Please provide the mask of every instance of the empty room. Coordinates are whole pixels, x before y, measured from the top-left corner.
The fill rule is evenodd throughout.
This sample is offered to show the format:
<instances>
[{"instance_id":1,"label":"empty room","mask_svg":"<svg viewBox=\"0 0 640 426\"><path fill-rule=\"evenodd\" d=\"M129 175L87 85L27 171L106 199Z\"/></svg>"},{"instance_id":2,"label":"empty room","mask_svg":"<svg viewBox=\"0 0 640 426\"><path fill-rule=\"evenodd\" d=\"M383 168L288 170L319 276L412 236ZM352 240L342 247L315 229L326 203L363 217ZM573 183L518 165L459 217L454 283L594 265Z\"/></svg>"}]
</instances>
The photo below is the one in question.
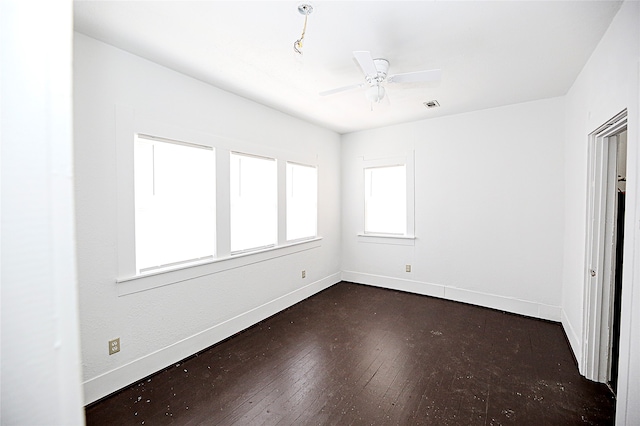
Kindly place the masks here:
<instances>
[{"instance_id":1,"label":"empty room","mask_svg":"<svg viewBox=\"0 0 640 426\"><path fill-rule=\"evenodd\" d=\"M1 5L2 47L2 424L217 424L221 425L374 424L640 424L640 212L639 199L640 1L63 1L34 3L6 0Z\"/></svg>"}]
</instances>

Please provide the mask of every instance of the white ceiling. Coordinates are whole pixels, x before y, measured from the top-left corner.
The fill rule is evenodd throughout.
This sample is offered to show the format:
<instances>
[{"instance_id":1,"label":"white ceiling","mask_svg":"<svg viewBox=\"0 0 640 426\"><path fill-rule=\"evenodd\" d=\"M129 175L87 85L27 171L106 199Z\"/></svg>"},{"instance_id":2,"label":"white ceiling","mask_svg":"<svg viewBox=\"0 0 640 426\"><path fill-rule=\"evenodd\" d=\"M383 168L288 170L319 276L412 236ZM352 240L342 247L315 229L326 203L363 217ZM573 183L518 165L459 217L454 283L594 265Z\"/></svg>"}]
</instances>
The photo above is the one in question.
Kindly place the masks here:
<instances>
[{"instance_id":1,"label":"white ceiling","mask_svg":"<svg viewBox=\"0 0 640 426\"><path fill-rule=\"evenodd\" d=\"M434 117L563 95L567 92L619 8L620 1L269 1L104 1L83 0L74 2L75 30L190 76L297 117L343 133ZM438 83L387 84L388 105L373 105L373 112L361 88L321 98L319 92L365 81L351 53L357 50L366 50L390 61L389 75L426 69L442 68L442 80ZM305 17L298 12L298 4L310 3L315 10L309 15L302 58L293 54L293 42L301 36ZM441 108L427 110L422 103L434 99L440 102Z\"/></svg>"}]
</instances>

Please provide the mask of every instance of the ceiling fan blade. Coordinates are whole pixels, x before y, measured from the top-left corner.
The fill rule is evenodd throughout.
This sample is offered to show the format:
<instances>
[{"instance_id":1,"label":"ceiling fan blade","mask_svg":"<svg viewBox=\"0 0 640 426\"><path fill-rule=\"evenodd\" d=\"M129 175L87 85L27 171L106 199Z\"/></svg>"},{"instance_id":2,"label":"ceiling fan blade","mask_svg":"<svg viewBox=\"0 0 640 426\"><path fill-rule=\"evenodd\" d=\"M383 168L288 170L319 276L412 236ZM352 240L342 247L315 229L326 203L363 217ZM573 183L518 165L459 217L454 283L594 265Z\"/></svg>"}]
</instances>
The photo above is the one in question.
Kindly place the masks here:
<instances>
[{"instance_id":1,"label":"ceiling fan blade","mask_svg":"<svg viewBox=\"0 0 640 426\"><path fill-rule=\"evenodd\" d=\"M378 72L375 66L375 64L370 52L366 51L354 51L353 53L354 57L357 61L366 76L376 76Z\"/></svg>"},{"instance_id":2,"label":"ceiling fan blade","mask_svg":"<svg viewBox=\"0 0 640 426\"><path fill-rule=\"evenodd\" d=\"M325 96L341 92L358 88L363 87L365 83L358 83L360 84L356 84L337 88L325 91L319 93L320 96Z\"/></svg>"},{"instance_id":3,"label":"ceiling fan blade","mask_svg":"<svg viewBox=\"0 0 640 426\"><path fill-rule=\"evenodd\" d=\"M419 82L423 82L436 81L441 79L441 69L435 69L433 70L428 70L397 74L387 78L388 83L402 83Z\"/></svg>"}]
</instances>

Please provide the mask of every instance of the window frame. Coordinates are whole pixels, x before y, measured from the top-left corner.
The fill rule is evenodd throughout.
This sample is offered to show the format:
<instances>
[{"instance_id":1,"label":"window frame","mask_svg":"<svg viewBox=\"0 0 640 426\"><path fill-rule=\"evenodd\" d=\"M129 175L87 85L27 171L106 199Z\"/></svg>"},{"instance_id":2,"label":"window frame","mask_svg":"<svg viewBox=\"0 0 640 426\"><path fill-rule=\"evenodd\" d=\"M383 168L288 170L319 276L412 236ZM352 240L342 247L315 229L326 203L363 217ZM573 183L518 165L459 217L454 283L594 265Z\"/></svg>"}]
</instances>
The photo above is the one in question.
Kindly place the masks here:
<instances>
[{"instance_id":1,"label":"window frame","mask_svg":"<svg viewBox=\"0 0 640 426\"><path fill-rule=\"evenodd\" d=\"M358 232L357 237L359 242L384 244L407 245L413 245L416 238L415 233L415 186L414 151L409 151L403 154L376 158L371 158L359 157L358 162L358 204L361 208L361 212L358 216ZM406 228L404 234L394 234L365 232L365 170L371 168L391 167L391 166L405 165L406 181Z\"/></svg>"},{"instance_id":2,"label":"window frame","mask_svg":"<svg viewBox=\"0 0 640 426\"><path fill-rule=\"evenodd\" d=\"M371 235L405 236L407 231L407 216L406 211L407 207L406 198L406 164L394 164L394 165L370 167L363 168L364 176L364 208L365 212L364 223L364 234ZM399 174L403 179L402 185L403 185L402 191L395 191L395 194L402 195L404 204L402 207L404 209L403 214L396 217L399 220L403 220L403 223L394 225L402 229L402 232L396 232L377 230L369 230L369 225L377 215L374 209L369 209L370 205L374 204L376 197L371 196L374 192L378 192L377 187L379 183L373 181L374 175L374 171L388 170L390 169L399 169ZM372 181L368 184L367 179L369 175ZM390 199L385 199L385 204L389 204ZM368 191L372 194L368 198Z\"/></svg>"},{"instance_id":3,"label":"window frame","mask_svg":"<svg viewBox=\"0 0 640 426\"><path fill-rule=\"evenodd\" d=\"M319 205L318 201L319 183L319 173L318 166L292 161L285 161L285 191L288 191L288 174L286 170L289 164L294 166L305 167L314 169L316 173L315 180L316 187L315 188L315 203L316 213L314 226L315 230L313 235L289 239L288 237L289 215L289 209L288 196L285 194L284 213L285 219L284 240L289 243L309 240L318 237L318 213Z\"/></svg>"},{"instance_id":4,"label":"window frame","mask_svg":"<svg viewBox=\"0 0 640 426\"><path fill-rule=\"evenodd\" d=\"M317 166L317 154L310 152L295 152L269 147L262 144L233 139L182 127L172 123L170 116L160 120L128 105L115 104L115 131L116 181L114 215L117 222L116 246L117 260L115 281L118 297L150 290L159 287L176 284L233 269L321 247L322 241L320 221L318 221L318 235L314 238L301 241L287 241L284 231L285 219L286 174L286 161ZM215 246L215 258L140 274L136 272L135 246L134 136L139 133L179 141L189 141L194 144L208 146L215 150L216 237ZM277 164L278 206L278 237L276 246L243 253L230 254L230 222L229 189L230 152L241 152L275 159ZM320 173L318 179L318 196L320 200ZM318 204L318 220L320 217L320 209Z\"/></svg>"},{"instance_id":5,"label":"window frame","mask_svg":"<svg viewBox=\"0 0 640 426\"><path fill-rule=\"evenodd\" d=\"M136 254L135 258L137 275L144 275L150 272L166 270L181 265L188 265L197 264L215 258L216 254L215 236L216 220L215 216L216 204L215 187L216 189L215 175L215 149L209 146L200 145L189 142L175 140L140 133L134 134L134 165L137 160L135 157L136 145L141 141L152 144L153 147L157 144L168 144L192 148L203 151L208 151L212 157L211 165L214 169L212 180L213 187L212 192L213 197L212 202L213 211L210 219L213 223L213 233L212 240L206 244L211 249L211 254L194 258L190 258L178 260L155 266L140 267L138 256L138 243L137 239L139 235L137 227L138 217L138 197L135 190L138 184L136 181L136 171L134 166L134 194L136 198L135 203L135 212L136 248L135 246Z\"/></svg>"},{"instance_id":6,"label":"window frame","mask_svg":"<svg viewBox=\"0 0 640 426\"><path fill-rule=\"evenodd\" d=\"M232 244L233 235L230 235L230 244L229 249L232 256L264 250L270 249L279 245L279 234L278 227L279 205L278 188L279 184L278 179L278 165L279 161L275 158L247 153L234 150L229 153L229 158L231 163L232 156L236 156L264 160L273 162L275 182L274 194L276 206L276 214L274 226L274 239L273 243L243 248L235 250L233 249ZM229 208L229 228L232 228L233 213L231 210L232 204L230 201ZM231 185L232 181L231 172L229 175L229 184ZM231 186L228 187L231 193ZM230 193L230 200L231 200L232 195Z\"/></svg>"}]
</instances>

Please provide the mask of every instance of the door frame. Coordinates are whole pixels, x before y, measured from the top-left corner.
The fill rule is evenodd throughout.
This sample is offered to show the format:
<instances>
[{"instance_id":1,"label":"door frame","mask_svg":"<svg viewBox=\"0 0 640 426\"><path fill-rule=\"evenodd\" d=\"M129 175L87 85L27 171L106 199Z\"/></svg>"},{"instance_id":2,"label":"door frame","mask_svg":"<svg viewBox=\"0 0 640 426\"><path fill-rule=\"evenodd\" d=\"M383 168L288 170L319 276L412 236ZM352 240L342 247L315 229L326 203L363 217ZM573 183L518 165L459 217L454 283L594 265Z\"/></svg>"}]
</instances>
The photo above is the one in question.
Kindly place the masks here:
<instances>
[{"instance_id":1,"label":"door frame","mask_svg":"<svg viewBox=\"0 0 640 426\"><path fill-rule=\"evenodd\" d=\"M627 129L627 111L624 110L589 135L588 160L588 175L585 267L584 278L584 304L583 308L582 359L583 373L588 379L604 383L608 382L610 371L610 357L611 333L613 314L613 295L615 266L613 256L615 256L615 240L617 189L617 135Z\"/></svg>"}]
</instances>

